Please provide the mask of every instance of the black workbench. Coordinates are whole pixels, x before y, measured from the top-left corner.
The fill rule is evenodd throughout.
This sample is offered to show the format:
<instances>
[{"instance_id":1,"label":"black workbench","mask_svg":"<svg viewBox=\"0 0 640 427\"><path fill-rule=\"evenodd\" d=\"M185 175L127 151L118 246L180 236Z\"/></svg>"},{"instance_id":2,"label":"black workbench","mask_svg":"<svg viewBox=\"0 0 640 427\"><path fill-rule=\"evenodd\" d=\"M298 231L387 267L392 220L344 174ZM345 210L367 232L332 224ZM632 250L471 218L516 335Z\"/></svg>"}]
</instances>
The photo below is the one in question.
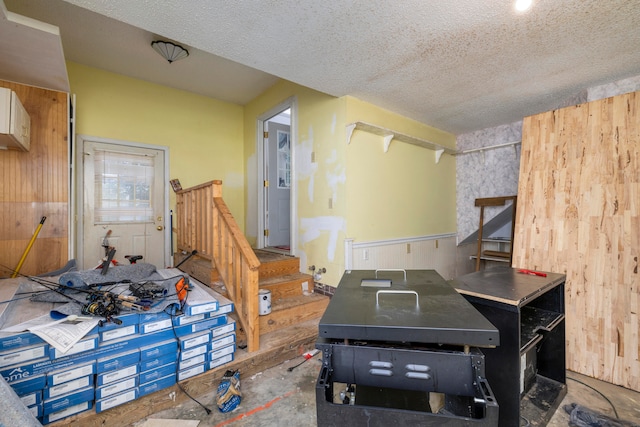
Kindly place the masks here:
<instances>
[{"instance_id":1,"label":"black workbench","mask_svg":"<svg viewBox=\"0 0 640 427\"><path fill-rule=\"evenodd\" d=\"M545 425L552 415L566 393L565 330L565 314L564 293L565 275L543 271L546 277L520 273L518 268L498 267L462 276L448 282L500 331L500 347L483 349L486 365L486 376L500 406L500 427L511 427L521 425L521 420L525 419L537 425Z\"/></svg>"}]
</instances>

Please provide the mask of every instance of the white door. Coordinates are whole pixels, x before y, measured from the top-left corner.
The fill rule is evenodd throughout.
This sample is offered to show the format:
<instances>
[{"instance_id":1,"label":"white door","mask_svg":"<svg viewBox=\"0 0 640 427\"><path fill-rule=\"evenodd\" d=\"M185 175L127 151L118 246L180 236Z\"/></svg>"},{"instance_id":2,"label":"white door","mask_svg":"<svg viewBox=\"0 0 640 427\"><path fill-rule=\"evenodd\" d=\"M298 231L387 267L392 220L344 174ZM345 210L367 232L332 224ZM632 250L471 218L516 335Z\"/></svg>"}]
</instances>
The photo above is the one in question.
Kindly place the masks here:
<instances>
[{"instance_id":1,"label":"white door","mask_svg":"<svg viewBox=\"0 0 640 427\"><path fill-rule=\"evenodd\" d=\"M267 196L265 202L268 231L265 242L267 247L286 251L290 251L290 198L291 176L291 148L290 125L268 121L268 138L266 142L268 147L265 151L269 154L266 168L268 179Z\"/></svg>"},{"instance_id":2,"label":"white door","mask_svg":"<svg viewBox=\"0 0 640 427\"><path fill-rule=\"evenodd\" d=\"M125 257L139 255L143 257L141 261L153 264L160 269L165 267L166 220L165 215L165 151L160 149L84 140L82 155L83 162L82 203L82 268L87 269L97 266L105 255L106 246L114 247L116 251L114 259L121 264L130 264Z\"/></svg>"}]
</instances>

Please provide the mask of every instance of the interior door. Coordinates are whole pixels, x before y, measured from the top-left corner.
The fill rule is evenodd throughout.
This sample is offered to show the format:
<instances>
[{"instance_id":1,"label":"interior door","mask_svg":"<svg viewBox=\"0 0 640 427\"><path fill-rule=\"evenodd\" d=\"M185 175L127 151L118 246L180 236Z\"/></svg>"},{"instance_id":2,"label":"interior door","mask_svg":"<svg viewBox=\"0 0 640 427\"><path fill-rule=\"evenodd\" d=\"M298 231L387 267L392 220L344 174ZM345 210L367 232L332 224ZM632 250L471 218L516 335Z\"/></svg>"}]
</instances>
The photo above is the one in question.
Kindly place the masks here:
<instances>
[{"instance_id":1,"label":"interior door","mask_svg":"<svg viewBox=\"0 0 640 427\"><path fill-rule=\"evenodd\" d=\"M165 251L165 172L165 152L158 149L85 140L83 148L83 211L82 267L86 269L96 267L105 256L107 246L116 248L115 260L122 264L128 264L127 255L142 255L142 261L153 264L159 268L165 267L164 255Z\"/></svg>"},{"instance_id":2,"label":"interior door","mask_svg":"<svg viewBox=\"0 0 640 427\"><path fill-rule=\"evenodd\" d=\"M291 148L290 125L268 121L268 150L268 160L266 168L268 177L268 182L266 202L266 211L268 232L266 236L266 246L287 251L290 251L290 204L291 170Z\"/></svg>"}]
</instances>

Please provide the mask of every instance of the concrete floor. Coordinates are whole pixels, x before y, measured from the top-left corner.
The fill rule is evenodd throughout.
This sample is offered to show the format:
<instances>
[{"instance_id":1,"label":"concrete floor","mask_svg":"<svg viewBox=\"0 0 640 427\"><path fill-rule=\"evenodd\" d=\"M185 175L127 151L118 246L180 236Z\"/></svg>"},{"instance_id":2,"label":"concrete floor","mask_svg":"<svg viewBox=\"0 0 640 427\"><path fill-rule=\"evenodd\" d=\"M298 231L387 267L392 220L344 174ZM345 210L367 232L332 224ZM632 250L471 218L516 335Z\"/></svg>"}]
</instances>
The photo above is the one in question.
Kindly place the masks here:
<instances>
[{"instance_id":1,"label":"concrete floor","mask_svg":"<svg viewBox=\"0 0 640 427\"><path fill-rule=\"evenodd\" d=\"M136 427L154 427L154 419L162 419L166 423L168 419L182 420L186 421L172 423L174 427L186 427L187 420L200 420L198 427L284 426L295 427L316 425L315 384L321 365L320 359L321 355L317 355L289 373L288 369L301 361L301 359L287 361L263 372L246 378L241 376L241 388L243 395L241 405L230 413L220 413L215 405L213 391L197 399L212 410L210 416L197 404L191 401L171 409L156 414L148 419L135 423ZM568 393L548 424L548 427L568 427L570 417L562 407L575 403L614 418L613 404L621 420L640 422L640 393L568 371L567 380ZM606 396L610 402L588 386L594 388ZM522 426L528 425L523 421Z\"/></svg>"}]
</instances>

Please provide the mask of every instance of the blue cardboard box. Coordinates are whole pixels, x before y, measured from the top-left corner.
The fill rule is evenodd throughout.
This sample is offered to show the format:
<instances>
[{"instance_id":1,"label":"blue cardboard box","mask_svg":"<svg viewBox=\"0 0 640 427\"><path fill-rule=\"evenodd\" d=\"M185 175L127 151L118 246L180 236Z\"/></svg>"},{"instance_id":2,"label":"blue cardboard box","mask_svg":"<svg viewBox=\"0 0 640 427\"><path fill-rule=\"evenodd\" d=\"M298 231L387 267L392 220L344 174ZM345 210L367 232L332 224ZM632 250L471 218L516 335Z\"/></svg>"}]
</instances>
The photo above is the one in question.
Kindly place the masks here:
<instances>
[{"instance_id":1,"label":"blue cardboard box","mask_svg":"<svg viewBox=\"0 0 640 427\"><path fill-rule=\"evenodd\" d=\"M45 401L51 399L79 390L83 389L87 387L93 387L93 375L90 375L82 377L57 385L48 387L43 390L43 396Z\"/></svg>"},{"instance_id":2,"label":"blue cardboard box","mask_svg":"<svg viewBox=\"0 0 640 427\"><path fill-rule=\"evenodd\" d=\"M122 393L103 399L96 401L95 405L96 413L99 413L105 410L110 409L138 398L138 391L137 387Z\"/></svg>"},{"instance_id":3,"label":"blue cardboard box","mask_svg":"<svg viewBox=\"0 0 640 427\"><path fill-rule=\"evenodd\" d=\"M155 381L144 384L139 385L139 397L158 391L171 386L176 383L176 374L175 372L170 375L166 376Z\"/></svg>"},{"instance_id":4,"label":"blue cardboard box","mask_svg":"<svg viewBox=\"0 0 640 427\"><path fill-rule=\"evenodd\" d=\"M41 374L34 376L27 376L21 379L11 382L10 384L13 389L19 396L34 392L39 391L45 388L47 383L47 378L45 374Z\"/></svg>"},{"instance_id":5,"label":"blue cardboard box","mask_svg":"<svg viewBox=\"0 0 640 427\"><path fill-rule=\"evenodd\" d=\"M0 352L3 352L17 348L24 347L37 344L46 343L43 339L36 335L30 332L22 332L20 333L0 333Z\"/></svg>"},{"instance_id":6,"label":"blue cardboard box","mask_svg":"<svg viewBox=\"0 0 640 427\"><path fill-rule=\"evenodd\" d=\"M178 371L178 375L177 380L182 381L188 378L201 374L205 372L209 369L209 363L203 363L198 365L197 365Z\"/></svg>"},{"instance_id":7,"label":"blue cardboard box","mask_svg":"<svg viewBox=\"0 0 640 427\"><path fill-rule=\"evenodd\" d=\"M182 351L184 351L197 346L208 343L211 339L211 335L210 330L208 330L185 336L179 338L180 342L180 347Z\"/></svg>"},{"instance_id":8,"label":"blue cardboard box","mask_svg":"<svg viewBox=\"0 0 640 427\"><path fill-rule=\"evenodd\" d=\"M144 346L140 348L140 358L142 362L148 359L156 359L161 356L168 354L172 354L175 355L177 351L178 345L175 339L168 340L162 341L156 344L152 344Z\"/></svg>"},{"instance_id":9,"label":"blue cardboard box","mask_svg":"<svg viewBox=\"0 0 640 427\"><path fill-rule=\"evenodd\" d=\"M201 354L178 362L178 370L181 371L185 370L192 367L196 365L205 363L208 359L206 353Z\"/></svg>"},{"instance_id":10,"label":"blue cardboard box","mask_svg":"<svg viewBox=\"0 0 640 427\"><path fill-rule=\"evenodd\" d=\"M177 316L173 316L173 324L176 326L180 326L196 322L202 321L210 317L210 313L202 313L197 315L189 316L184 314Z\"/></svg>"},{"instance_id":11,"label":"blue cardboard box","mask_svg":"<svg viewBox=\"0 0 640 427\"><path fill-rule=\"evenodd\" d=\"M117 339L134 335L138 333L138 323L130 325L124 326L124 324L120 325L116 328L111 329L100 332L100 341L105 342L110 340Z\"/></svg>"},{"instance_id":12,"label":"blue cardboard box","mask_svg":"<svg viewBox=\"0 0 640 427\"><path fill-rule=\"evenodd\" d=\"M83 412L92 408L93 400L82 402L75 405L69 407L63 410L46 415L43 415L43 419L42 421L43 425L49 424L62 419L78 413Z\"/></svg>"},{"instance_id":13,"label":"blue cardboard box","mask_svg":"<svg viewBox=\"0 0 640 427\"><path fill-rule=\"evenodd\" d=\"M206 354L208 350L208 345L209 344L205 343L204 344L185 350L180 351L179 356L179 361L183 361L203 354Z\"/></svg>"},{"instance_id":14,"label":"blue cardboard box","mask_svg":"<svg viewBox=\"0 0 640 427\"><path fill-rule=\"evenodd\" d=\"M234 360L234 354L232 353L217 359L211 360L208 365L208 369L213 369L217 367L221 366Z\"/></svg>"},{"instance_id":15,"label":"blue cardboard box","mask_svg":"<svg viewBox=\"0 0 640 427\"><path fill-rule=\"evenodd\" d=\"M223 337L215 339L210 342L209 349L211 351L224 347L230 344L234 344L236 341L236 337L235 333L231 333L231 334L223 336Z\"/></svg>"},{"instance_id":16,"label":"blue cardboard box","mask_svg":"<svg viewBox=\"0 0 640 427\"><path fill-rule=\"evenodd\" d=\"M234 320L228 318L225 324L222 325L211 329L211 333L212 339L226 335L229 333L234 332L236 329L236 325Z\"/></svg>"},{"instance_id":17,"label":"blue cardboard box","mask_svg":"<svg viewBox=\"0 0 640 427\"><path fill-rule=\"evenodd\" d=\"M50 358L55 359L94 350L97 348L99 336L97 335L92 335L86 337L79 341L66 352L64 353L58 349L52 346L50 348Z\"/></svg>"},{"instance_id":18,"label":"blue cardboard box","mask_svg":"<svg viewBox=\"0 0 640 427\"><path fill-rule=\"evenodd\" d=\"M138 386L139 379L137 375L135 375L118 382L110 383L101 387L97 387L95 393L95 399L100 400L129 390L134 388Z\"/></svg>"},{"instance_id":19,"label":"blue cardboard box","mask_svg":"<svg viewBox=\"0 0 640 427\"><path fill-rule=\"evenodd\" d=\"M144 372L139 373L139 383L142 384L157 380L168 375L176 373L176 362L175 362Z\"/></svg>"},{"instance_id":20,"label":"blue cardboard box","mask_svg":"<svg viewBox=\"0 0 640 427\"><path fill-rule=\"evenodd\" d=\"M102 325L104 326L98 326L97 332L101 333L133 325L136 325L140 323L140 313L132 312L119 315L114 317L122 322L121 324L117 324L113 322L107 322Z\"/></svg>"},{"instance_id":21,"label":"blue cardboard box","mask_svg":"<svg viewBox=\"0 0 640 427\"><path fill-rule=\"evenodd\" d=\"M32 414L32 415L38 419L41 419L43 415L43 406L40 402L40 404L37 404L29 406L27 408Z\"/></svg>"},{"instance_id":22,"label":"blue cardboard box","mask_svg":"<svg viewBox=\"0 0 640 427\"><path fill-rule=\"evenodd\" d=\"M207 319L203 321L176 327L174 329L176 334L180 337L214 328L223 325L227 324L227 319L226 315L222 315Z\"/></svg>"},{"instance_id":23,"label":"blue cardboard box","mask_svg":"<svg viewBox=\"0 0 640 427\"><path fill-rule=\"evenodd\" d=\"M166 319L161 319L150 322L142 323L140 325L140 334L146 334L168 329L173 327L172 318L164 318Z\"/></svg>"},{"instance_id":24,"label":"blue cardboard box","mask_svg":"<svg viewBox=\"0 0 640 427\"><path fill-rule=\"evenodd\" d=\"M41 390L36 391L28 393L29 394L19 395L20 399L23 403L24 405L28 407L42 403L43 399L42 396L43 394Z\"/></svg>"},{"instance_id":25,"label":"blue cardboard box","mask_svg":"<svg viewBox=\"0 0 640 427\"><path fill-rule=\"evenodd\" d=\"M96 380L96 386L101 386L124 379L133 375L137 375L139 372L139 365L137 362L136 364L115 370L102 373L97 375Z\"/></svg>"},{"instance_id":26,"label":"blue cardboard box","mask_svg":"<svg viewBox=\"0 0 640 427\"><path fill-rule=\"evenodd\" d=\"M231 344L231 345L218 349L209 352L208 355L208 361L212 361L219 358L229 354L233 354L235 351L235 344Z\"/></svg>"},{"instance_id":27,"label":"blue cardboard box","mask_svg":"<svg viewBox=\"0 0 640 427\"><path fill-rule=\"evenodd\" d=\"M173 362L176 362L177 355L174 351L174 353L164 354L157 358L153 359L147 359L140 362L140 372L143 372L160 367Z\"/></svg>"},{"instance_id":28,"label":"blue cardboard box","mask_svg":"<svg viewBox=\"0 0 640 427\"><path fill-rule=\"evenodd\" d=\"M74 391L70 393L50 399L44 399L44 414L46 415L61 411L77 404L88 401L94 401L94 387L88 387L83 389Z\"/></svg>"},{"instance_id":29,"label":"blue cardboard box","mask_svg":"<svg viewBox=\"0 0 640 427\"><path fill-rule=\"evenodd\" d=\"M48 373L47 376L47 383L49 387L57 385L79 378L89 375L92 375L96 373L96 366L95 362L91 362L85 364L62 369Z\"/></svg>"},{"instance_id":30,"label":"blue cardboard box","mask_svg":"<svg viewBox=\"0 0 640 427\"><path fill-rule=\"evenodd\" d=\"M118 369L138 363L140 360L140 353L139 349L135 349L126 352L114 354L96 360L96 373L100 374L101 373Z\"/></svg>"},{"instance_id":31,"label":"blue cardboard box","mask_svg":"<svg viewBox=\"0 0 640 427\"><path fill-rule=\"evenodd\" d=\"M49 358L49 344L44 343L41 343L30 346L17 348L0 353L0 368L5 368L5 367L29 362L30 361L45 358Z\"/></svg>"}]
</instances>

